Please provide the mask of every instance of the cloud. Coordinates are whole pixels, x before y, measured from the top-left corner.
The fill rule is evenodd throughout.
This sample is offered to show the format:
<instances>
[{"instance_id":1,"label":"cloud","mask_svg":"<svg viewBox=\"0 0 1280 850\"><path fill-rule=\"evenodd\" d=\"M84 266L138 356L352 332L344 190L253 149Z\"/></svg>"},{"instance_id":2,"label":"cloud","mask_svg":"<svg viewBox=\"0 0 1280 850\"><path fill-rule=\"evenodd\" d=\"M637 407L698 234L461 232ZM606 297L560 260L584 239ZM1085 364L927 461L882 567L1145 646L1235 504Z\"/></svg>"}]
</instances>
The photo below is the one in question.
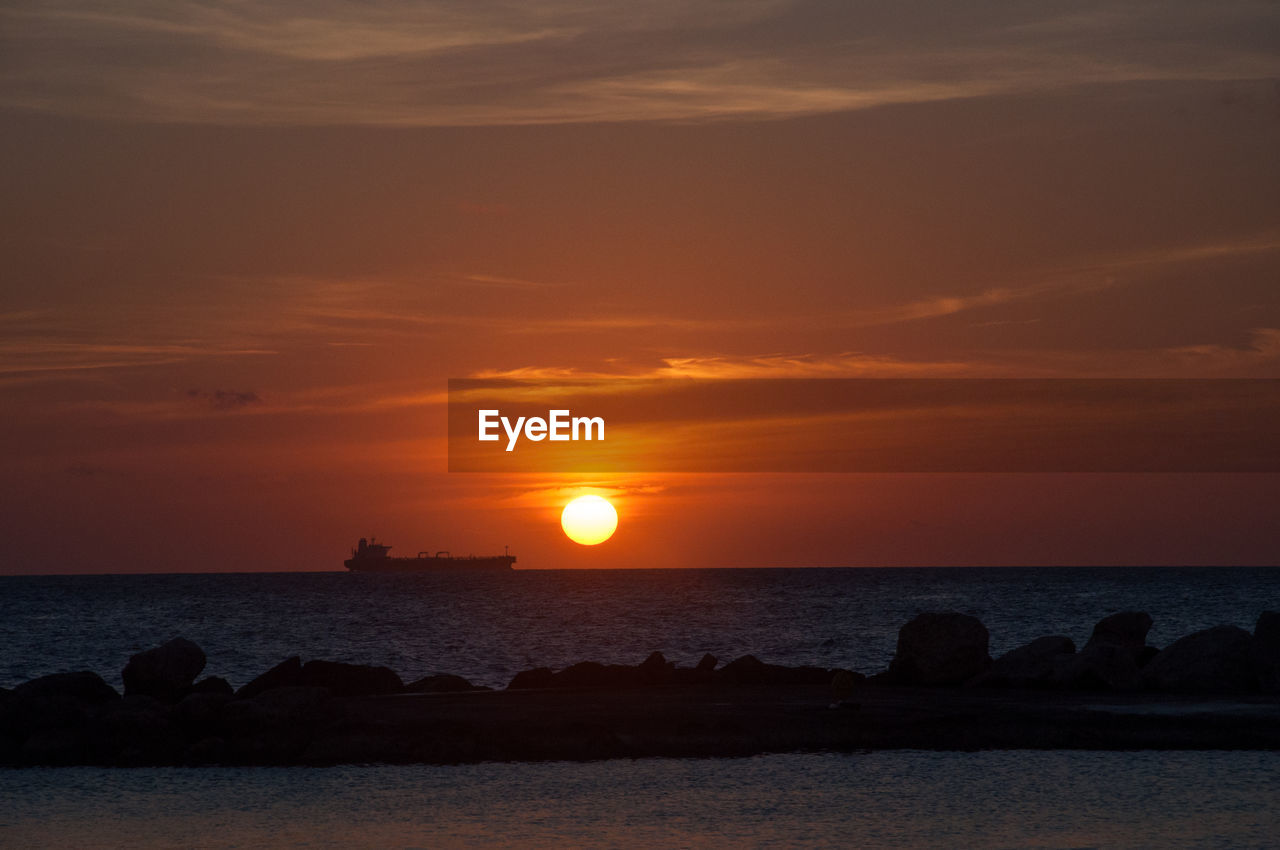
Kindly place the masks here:
<instances>
[{"instance_id":1,"label":"cloud","mask_svg":"<svg viewBox=\"0 0 1280 850\"><path fill-rule=\"evenodd\" d=\"M254 391L231 391L218 389L211 392L191 388L187 393L188 398L207 404L212 409L222 411L239 409L247 406L261 404L262 400Z\"/></svg>"},{"instance_id":2,"label":"cloud","mask_svg":"<svg viewBox=\"0 0 1280 850\"><path fill-rule=\"evenodd\" d=\"M1082 85L1173 80L1256 80L1280 76L1280 59L1266 38L1275 8L1257 0L1230 0L1208 6L1196 0L1150 5L1083 2L1063 11L1059 3L985 0L959 9L950 3L855 4L830 0L652 0L630 3L560 0L524 4L489 0L462 0L412 3L275 0L267 3L123 0L107 7L84 0L16 0L0 10L0 106L136 121L293 125L464 126L598 121L764 119Z\"/></svg>"}]
</instances>

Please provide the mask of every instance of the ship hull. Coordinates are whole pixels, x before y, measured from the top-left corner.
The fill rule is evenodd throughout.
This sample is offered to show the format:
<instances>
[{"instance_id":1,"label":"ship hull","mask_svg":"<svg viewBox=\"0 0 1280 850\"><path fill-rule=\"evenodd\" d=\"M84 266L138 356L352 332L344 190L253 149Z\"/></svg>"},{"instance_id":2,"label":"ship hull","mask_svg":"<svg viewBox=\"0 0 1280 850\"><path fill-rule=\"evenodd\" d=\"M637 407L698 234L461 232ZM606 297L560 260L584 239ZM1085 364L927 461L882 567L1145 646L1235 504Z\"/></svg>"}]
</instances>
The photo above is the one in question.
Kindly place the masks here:
<instances>
[{"instance_id":1,"label":"ship hull","mask_svg":"<svg viewBox=\"0 0 1280 850\"><path fill-rule=\"evenodd\" d=\"M477 571L490 572L511 570L516 559L514 555L481 557L359 558L346 559L343 564L350 570L360 572L393 573L420 573L454 571Z\"/></svg>"}]
</instances>

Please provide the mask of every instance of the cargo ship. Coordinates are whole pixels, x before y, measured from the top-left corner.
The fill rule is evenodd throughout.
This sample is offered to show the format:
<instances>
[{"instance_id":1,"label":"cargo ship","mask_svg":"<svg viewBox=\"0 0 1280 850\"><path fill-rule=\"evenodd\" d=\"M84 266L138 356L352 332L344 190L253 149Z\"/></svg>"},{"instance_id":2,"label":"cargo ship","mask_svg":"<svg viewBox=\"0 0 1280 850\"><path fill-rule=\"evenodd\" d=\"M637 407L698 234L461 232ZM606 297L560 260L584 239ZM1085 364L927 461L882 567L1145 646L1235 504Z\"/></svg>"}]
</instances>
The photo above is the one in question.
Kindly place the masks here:
<instances>
[{"instance_id":1,"label":"cargo ship","mask_svg":"<svg viewBox=\"0 0 1280 850\"><path fill-rule=\"evenodd\" d=\"M447 551L439 551L433 554L427 551L420 551L416 557L393 557L389 555L391 545L379 544L372 537L359 539L357 547L352 550L351 558L344 561L344 565L352 571L398 573L412 573L445 570L510 570L517 558L506 553L492 556L453 556Z\"/></svg>"}]
</instances>

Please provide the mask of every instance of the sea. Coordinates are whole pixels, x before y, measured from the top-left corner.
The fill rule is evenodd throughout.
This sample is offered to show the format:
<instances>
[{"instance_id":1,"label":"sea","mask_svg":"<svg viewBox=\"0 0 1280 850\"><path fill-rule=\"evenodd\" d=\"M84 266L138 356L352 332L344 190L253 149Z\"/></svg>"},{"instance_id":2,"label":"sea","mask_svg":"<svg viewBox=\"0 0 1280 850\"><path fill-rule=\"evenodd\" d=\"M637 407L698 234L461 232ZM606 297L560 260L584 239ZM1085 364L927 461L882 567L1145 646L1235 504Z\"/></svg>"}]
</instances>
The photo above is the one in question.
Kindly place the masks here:
<instances>
[{"instance_id":1,"label":"sea","mask_svg":"<svg viewBox=\"0 0 1280 850\"><path fill-rule=\"evenodd\" d=\"M895 752L788 754L739 759L662 759L569 763L283 768L0 769L0 847L346 847L592 846L601 847L879 846L888 847L1280 847L1280 752ZM117 688L128 656L179 635L199 643L209 658L205 672L241 685L290 655L389 666L405 680L448 672L491 687L503 687L519 670L591 660L634 665L656 650L680 664L694 664L708 651L724 662L748 653L770 663L843 667L871 674L888 666L900 625L924 611L964 611L987 624L994 656L1043 635L1065 634L1082 646L1098 619L1121 610L1146 610L1155 621L1148 642L1159 647L1198 629L1226 623L1252 629L1260 611L1280 608L1280 568L946 568L523 571L485 575L374 575L343 572L0 577L0 688L53 672L93 669Z\"/></svg>"}]
</instances>

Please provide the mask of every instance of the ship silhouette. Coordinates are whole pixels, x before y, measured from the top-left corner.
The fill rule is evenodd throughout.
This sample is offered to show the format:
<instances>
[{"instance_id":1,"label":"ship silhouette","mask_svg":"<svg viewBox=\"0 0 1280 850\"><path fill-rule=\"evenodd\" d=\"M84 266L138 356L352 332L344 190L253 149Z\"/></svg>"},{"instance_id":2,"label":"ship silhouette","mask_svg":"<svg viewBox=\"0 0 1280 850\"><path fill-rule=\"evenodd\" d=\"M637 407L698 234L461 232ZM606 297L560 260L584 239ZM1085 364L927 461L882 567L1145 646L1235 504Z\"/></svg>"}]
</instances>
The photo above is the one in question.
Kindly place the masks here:
<instances>
[{"instance_id":1,"label":"ship silhouette","mask_svg":"<svg viewBox=\"0 0 1280 850\"><path fill-rule=\"evenodd\" d=\"M433 554L428 551L420 551L416 557L393 557L389 555L392 546L385 544L379 544L372 536L367 539L362 537L344 564L349 570L365 572L411 573L445 570L510 570L517 558L506 553L502 555L482 556L452 556L446 549Z\"/></svg>"}]
</instances>

